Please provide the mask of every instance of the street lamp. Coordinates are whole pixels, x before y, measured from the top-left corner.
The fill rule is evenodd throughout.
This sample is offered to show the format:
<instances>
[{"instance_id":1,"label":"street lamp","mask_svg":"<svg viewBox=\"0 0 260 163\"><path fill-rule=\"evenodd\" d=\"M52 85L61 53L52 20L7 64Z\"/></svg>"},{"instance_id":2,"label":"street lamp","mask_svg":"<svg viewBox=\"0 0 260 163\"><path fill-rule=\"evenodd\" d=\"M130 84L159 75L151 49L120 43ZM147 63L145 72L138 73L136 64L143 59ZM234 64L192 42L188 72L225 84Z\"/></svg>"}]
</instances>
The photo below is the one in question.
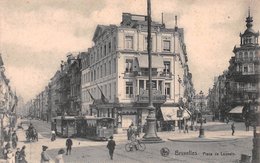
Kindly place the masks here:
<instances>
[{"instance_id":1,"label":"street lamp","mask_svg":"<svg viewBox=\"0 0 260 163\"><path fill-rule=\"evenodd\" d=\"M252 158L252 163L259 163L260 161L260 113L259 106L257 106L258 110L257 108L256 111L254 115L255 116L254 121L255 119L254 126L254 132L253 143Z\"/></svg>"},{"instance_id":2,"label":"street lamp","mask_svg":"<svg viewBox=\"0 0 260 163\"><path fill-rule=\"evenodd\" d=\"M204 134L203 121L202 113L203 99L203 93L201 90L200 93L199 92L201 98L200 107L201 105L200 116L200 120L199 118L200 122L200 127L199 134L199 138L204 138Z\"/></svg>"},{"instance_id":3,"label":"street lamp","mask_svg":"<svg viewBox=\"0 0 260 163\"><path fill-rule=\"evenodd\" d=\"M147 16L148 28L147 47L148 54L149 78L149 103L147 108L149 112L147 118L146 117L147 123L147 129L145 134L143 137L143 141L149 143L158 143L163 141L157 136L156 129L156 124L155 107L153 106L152 99L152 66L151 47L151 0L147 0Z\"/></svg>"}]
</instances>

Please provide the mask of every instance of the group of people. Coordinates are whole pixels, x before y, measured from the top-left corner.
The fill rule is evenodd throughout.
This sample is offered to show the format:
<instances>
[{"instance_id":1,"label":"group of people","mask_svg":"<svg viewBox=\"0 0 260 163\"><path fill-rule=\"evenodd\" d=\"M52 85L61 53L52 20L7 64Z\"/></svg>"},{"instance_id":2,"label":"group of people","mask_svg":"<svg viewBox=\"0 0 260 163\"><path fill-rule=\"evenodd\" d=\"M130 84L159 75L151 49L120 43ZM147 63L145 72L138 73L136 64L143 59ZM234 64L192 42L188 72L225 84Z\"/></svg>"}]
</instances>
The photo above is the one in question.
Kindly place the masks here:
<instances>
[{"instance_id":1,"label":"group of people","mask_svg":"<svg viewBox=\"0 0 260 163\"><path fill-rule=\"evenodd\" d=\"M4 141L5 145L3 147L3 155L4 159L6 159L8 163L27 163L26 159L24 158L26 157L25 152L25 146L22 147L22 149L18 148L17 149L18 137L15 130L13 128L9 128L9 130L8 131L5 127L3 133ZM15 150L16 148L16 152Z\"/></svg>"},{"instance_id":2,"label":"group of people","mask_svg":"<svg viewBox=\"0 0 260 163\"><path fill-rule=\"evenodd\" d=\"M51 161L51 157L48 155L46 150L48 149L48 146L43 145L42 147L41 158L41 163L49 163ZM64 149L60 149L58 152L58 153L55 158L55 163L64 163L63 154L65 153Z\"/></svg>"},{"instance_id":3,"label":"group of people","mask_svg":"<svg viewBox=\"0 0 260 163\"><path fill-rule=\"evenodd\" d=\"M41 158L41 163L49 163L52 159L48 154L46 150L48 149L48 146L43 145L42 147ZM55 163L64 163L63 155L65 152L65 150L64 149L60 149L54 160L55 160ZM73 142L71 138L67 138L66 143L66 155L71 155L71 153Z\"/></svg>"}]
</instances>

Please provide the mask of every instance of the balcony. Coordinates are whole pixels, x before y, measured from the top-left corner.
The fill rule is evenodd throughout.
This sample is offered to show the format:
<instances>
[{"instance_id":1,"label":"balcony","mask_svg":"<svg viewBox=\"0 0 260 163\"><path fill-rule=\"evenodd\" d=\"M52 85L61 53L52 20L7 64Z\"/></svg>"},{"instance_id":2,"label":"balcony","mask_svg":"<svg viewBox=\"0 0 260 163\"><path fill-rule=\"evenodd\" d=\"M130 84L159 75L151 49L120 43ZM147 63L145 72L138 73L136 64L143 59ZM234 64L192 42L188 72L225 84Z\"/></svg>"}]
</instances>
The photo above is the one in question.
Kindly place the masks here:
<instances>
[{"instance_id":1,"label":"balcony","mask_svg":"<svg viewBox=\"0 0 260 163\"><path fill-rule=\"evenodd\" d=\"M138 71L140 72L135 71L134 74L134 76L149 76L149 71ZM158 76L158 72L156 71L152 71L152 76L157 77Z\"/></svg>"},{"instance_id":2,"label":"balcony","mask_svg":"<svg viewBox=\"0 0 260 163\"><path fill-rule=\"evenodd\" d=\"M166 96L164 95L153 95L152 98L152 102L155 103L164 103L166 100ZM136 98L135 102L140 103L148 103L149 101L149 96L147 95L137 95Z\"/></svg>"},{"instance_id":3,"label":"balcony","mask_svg":"<svg viewBox=\"0 0 260 163\"><path fill-rule=\"evenodd\" d=\"M162 95L161 92L162 91L156 90L152 90L152 99L153 103L164 103L166 100L166 95ZM140 103L148 103L149 101L149 94L148 90L142 90L144 91L140 92L140 94L136 96L135 102Z\"/></svg>"},{"instance_id":4,"label":"balcony","mask_svg":"<svg viewBox=\"0 0 260 163\"><path fill-rule=\"evenodd\" d=\"M239 63L243 62L247 63L248 62L259 62L259 58L257 57L253 57L255 58L249 57L251 58L236 58L236 62L240 62Z\"/></svg>"}]
</instances>

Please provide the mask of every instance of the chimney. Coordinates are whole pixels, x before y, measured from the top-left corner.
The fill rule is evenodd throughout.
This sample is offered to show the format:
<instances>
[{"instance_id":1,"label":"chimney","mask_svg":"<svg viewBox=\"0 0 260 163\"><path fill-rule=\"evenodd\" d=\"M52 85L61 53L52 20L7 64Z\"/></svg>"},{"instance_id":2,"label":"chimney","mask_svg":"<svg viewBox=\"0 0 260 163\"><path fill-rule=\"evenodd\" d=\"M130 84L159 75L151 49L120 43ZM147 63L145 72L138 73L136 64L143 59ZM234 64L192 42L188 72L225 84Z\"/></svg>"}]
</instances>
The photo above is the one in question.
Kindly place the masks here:
<instances>
[{"instance_id":1,"label":"chimney","mask_svg":"<svg viewBox=\"0 0 260 163\"><path fill-rule=\"evenodd\" d=\"M165 27L163 16L163 13L161 13L162 19L162 27Z\"/></svg>"},{"instance_id":2,"label":"chimney","mask_svg":"<svg viewBox=\"0 0 260 163\"><path fill-rule=\"evenodd\" d=\"M175 15L175 32L179 31L178 30L177 21L177 15Z\"/></svg>"}]
</instances>

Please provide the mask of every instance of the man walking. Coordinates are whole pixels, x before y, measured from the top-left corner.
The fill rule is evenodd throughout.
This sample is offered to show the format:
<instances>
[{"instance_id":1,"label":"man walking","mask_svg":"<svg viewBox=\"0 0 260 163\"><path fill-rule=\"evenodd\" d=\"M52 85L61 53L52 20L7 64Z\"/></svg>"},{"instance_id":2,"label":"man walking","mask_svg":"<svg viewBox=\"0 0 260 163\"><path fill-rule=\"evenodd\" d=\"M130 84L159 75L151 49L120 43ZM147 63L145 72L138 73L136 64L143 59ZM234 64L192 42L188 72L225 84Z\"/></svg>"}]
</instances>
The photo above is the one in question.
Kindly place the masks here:
<instances>
[{"instance_id":1,"label":"man walking","mask_svg":"<svg viewBox=\"0 0 260 163\"><path fill-rule=\"evenodd\" d=\"M233 135L234 137L235 129L234 121L231 126L232 133L232 137Z\"/></svg>"},{"instance_id":2,"label":"man walking","mask_svg":"<svg viewBox=\"0 0 260 163\"><path fill-rule=\"evenodd\" d=\"M108 140L107 148L109 149L109 153L111 160L113 160L113 156L114 150L116 145L114 139L113 141L113 136L111 136L109 142Z\"/></svg>"},{"instance_id":3,"label":"man walking","mask_svg":"<svg viewBox=\"0 0 260 163\"><path fill-rule=\"evenodd\" d=\"M67 146L66 155L68 155L69 154L70 156L71 152L73 143L71 139L69 137L66 141L66 148Z\"/></svg>"},{"instance_id":4,"label":"man walking","mask_svg":"<svg viewBox=\"0 0 260 163\"><path fill-rule=\"evenodd\" d=\"M14 131L12 135L12 144L13 148L16 148L17 147L18 137L16 133L16 131Z\"/></svg>"},{"instance_id":5,"label":"man walking","mask_svg":"<svg viewBox=\"0 0 260 163\"><path fill-rule=\"evenodd\" d=\"M188 133L188 124L186 122L185 129L185 133Z\"/></svg>"},{"instance_id":6,"label":"man walking","mask_svg":"<svg viewBox=\"0 0 260 163\"><path fill-rule=\"evenodd\" d=\"M43 145L42 148L41 159L41 163L49 163L50 159L50 158L46 151L48 147Z\"/></svg>"}]
</instances>

